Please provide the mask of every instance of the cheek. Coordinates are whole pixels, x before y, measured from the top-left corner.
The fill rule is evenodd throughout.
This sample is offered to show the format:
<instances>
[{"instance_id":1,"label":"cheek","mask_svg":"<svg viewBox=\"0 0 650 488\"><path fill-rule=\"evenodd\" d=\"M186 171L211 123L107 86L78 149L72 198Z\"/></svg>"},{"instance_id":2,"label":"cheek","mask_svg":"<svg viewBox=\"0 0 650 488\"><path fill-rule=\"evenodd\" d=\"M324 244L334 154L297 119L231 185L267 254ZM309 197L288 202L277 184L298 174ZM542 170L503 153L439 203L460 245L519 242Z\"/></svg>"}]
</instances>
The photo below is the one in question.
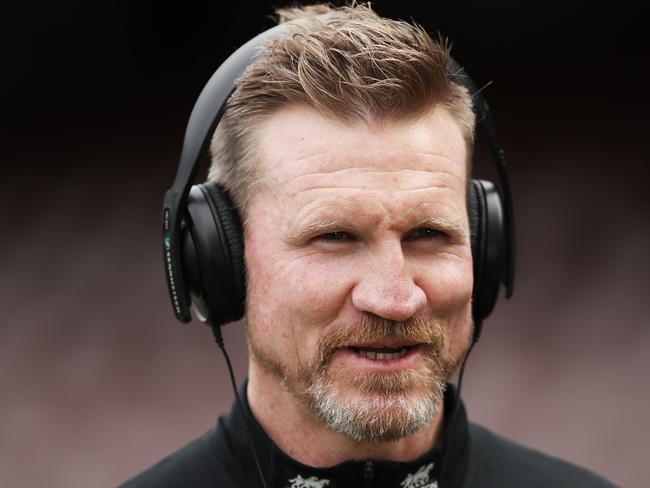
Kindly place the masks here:
<instances>
[{"instance_id":1,"label":"cheek","mask_svg":"<svg viewBox=\"0 0 650 488\"><path fill-rule=\"evenodd\" d=\"M269 243L260 241L253 235L248 235L246 242L246 258L248 274L247 318L251 332L259 338L266 337L273 337L268 346L286 361L307 365L312 361L317 349L317 344L323 330L340 316L347 299L345 277L337 263L320 263L308 256L301 256L281 248L274 249Z\"/></svg>"},{"instance_id":2,"label":"cheek","mask_svg":"<svg viewBox=\"0 0 650 488\"><path fill-rule=\"evenodd\" d=\"M472 328L471 303L473 284L473 275L471 255L467 254L461 258L438 262L429 268L425 276L421 276L421 285L425 291L433 316L440 318L446 330L448 351L457 360L461 359L468 345Z\"/></svg>"},{"instance_id":3,"label":"cheek","mask_svg":"<svg viewBox=\"0 0 650 488\"><path fill-rule=\"evenodd\" d=\"M434 314L441 316L453 315L462 313L471 302L473 283L473 270L471 256L468 252L463 255L429 261L419 266L420 271L415 283L424 290L429 304Z\"/></svg>"},{"instance_id":4,"label":"cheek","mask_svg":"<svg viewBox=\"0 0 650 488\"><path fill-rule=\"evenodd\" d=\"M286 279L292 281L292 287L295 291L294 300L299 303L303 312L318 317L319 321L330 322L336 318L347 299L352 285L352 277L350 273L350 267L341 261L334 259L325 261L306 256L294 260L284 270Z\"/></svg>"},{"instance_id":5,"label":"cheek","mask_svg":"<svg viewBox=\"0 0 650 488\"><path fill-rule=\"evenodd\" d=\"M448 321L446 325L447 331L447 346L449 352L458 365L469 345L472 331L471 302L459 313Z\"/></svg>"},{"instance_id":6,"label":"cheek","mask_svg":"<svg viewBox=\"0 0 650 488\"><path fill-rule=\"evenodd\" d=\"M249 306L257 306L262 303L270 315L286 317L290 316L307 325L312 322L314 326L328 323L335 318L347 297L346 277L340 268L334 263L321 265L309 259L303 259L294 257L266 256L251 251L249 246L246 251L248 272Z\"/></svg>"}]
</instances>

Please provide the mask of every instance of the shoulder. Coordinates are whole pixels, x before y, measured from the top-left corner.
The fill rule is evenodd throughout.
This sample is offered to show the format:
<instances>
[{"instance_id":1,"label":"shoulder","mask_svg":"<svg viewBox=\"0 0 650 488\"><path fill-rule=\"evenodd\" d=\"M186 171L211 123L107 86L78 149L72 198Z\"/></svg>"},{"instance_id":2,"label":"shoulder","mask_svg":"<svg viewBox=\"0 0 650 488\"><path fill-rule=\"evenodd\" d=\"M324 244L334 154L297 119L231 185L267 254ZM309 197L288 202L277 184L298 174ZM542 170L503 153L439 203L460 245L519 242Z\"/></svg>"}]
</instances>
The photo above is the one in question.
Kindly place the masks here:
<instances>
[{"instance_id":1,"label":"shoulder","mask_svg":"<svg viewBox=\"0 0 650 488\"><path fill-rule=\"evenodd\" d=\"M529 488L568 486L575 488L611 488L616 486L592 472L556 458L517 444L501 437L478 425L470 423L470 470L466 486L496 487L513 486L525 486Z\"/></svg>"},{"instance_id":2,"label":"shoulder","mask_svg":"<svg viewBox=\"0 0 650 488\"><path fill-rule=\"evenodd\" d=\"M223 439L220 439L222 433L215 427L175 452L166 457L141 473L122 484L119 488L171 488L219 486L225 488L240 486L234 480L232 475L227 469L228 464L225 457L231 454L223 449Z\"/></svg>"}]
</instances>

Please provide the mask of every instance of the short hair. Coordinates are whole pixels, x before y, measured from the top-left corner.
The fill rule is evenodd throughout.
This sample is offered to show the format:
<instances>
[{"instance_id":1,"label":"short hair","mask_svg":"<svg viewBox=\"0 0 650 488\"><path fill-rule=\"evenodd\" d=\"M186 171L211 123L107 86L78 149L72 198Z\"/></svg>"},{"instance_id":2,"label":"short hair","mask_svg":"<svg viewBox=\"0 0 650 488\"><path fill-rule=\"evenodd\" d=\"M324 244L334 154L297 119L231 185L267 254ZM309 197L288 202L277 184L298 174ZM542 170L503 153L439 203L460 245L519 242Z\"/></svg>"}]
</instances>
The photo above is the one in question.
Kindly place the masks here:
<instances>
[{"instance_id":1,"label":"short hair","mask_svg":"<svg viewBox=\"0 0 650 488\"><path fill-rule=\"evenodd\" d=\"M435 42L422 27L378 16L367 3L336 8L324 4L276 10L279 23L302 19L290 26L293 35L275 37L265 45L262 52L238 80L211 143L212 162L207 179L220 184L228 191L245 220L254 186L261 182L255 131L260 122L284 106L298 104L313 108L324 116L346 123L384 119L394 120L416 118L442 105L461 127L467 150L467 174L469 179L475 121L471 97L465 88L453 80L450 71L450 48L446 40L439 37Z\"/></svg>"}]
</instances>

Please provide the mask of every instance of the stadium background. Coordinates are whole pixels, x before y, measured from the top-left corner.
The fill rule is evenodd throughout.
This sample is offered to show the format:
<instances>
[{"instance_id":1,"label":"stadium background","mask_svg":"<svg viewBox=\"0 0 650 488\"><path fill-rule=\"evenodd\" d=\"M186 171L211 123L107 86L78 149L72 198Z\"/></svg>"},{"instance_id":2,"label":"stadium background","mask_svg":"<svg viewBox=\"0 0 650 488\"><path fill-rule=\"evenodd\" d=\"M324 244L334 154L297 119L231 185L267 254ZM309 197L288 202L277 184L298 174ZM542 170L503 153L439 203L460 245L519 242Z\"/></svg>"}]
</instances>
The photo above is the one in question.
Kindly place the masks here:
<instances>
[{"instance_id":1,"label":"stadium background","mask_svg":"<svg viewBox=\"0 0 650 488\"><path fill-rule=\"evenodd\" d=\"M16 2L6 7L3 82L4 157L0 188L2 239L0 258L0 486L100 487L116 485L209 428L233 400L223 359L204 326L176 324L166 297L159 242L161 197L173 180L185 124L196 96L213 71L231 50L272 24L270 2L243 2L226 6L189 1L170 6L154 1L70 2ZM499 303L468 366L464 391L470 417L511 438L595 470L624 487L646 487L648 423L648 357L650 334L647 304L650 287L648 170L647 13L636 3L474 1L430 2L378 0L373 6L382 15L416 21L432 32L439 30L453 41L453 54L481 85L493 82L484 92L495 114L499 137L508 157L517 217L518 251L517 287L513 300ZM227 326L225 337L240 379L244 377L246 361L242 327ZM476 175L494 178L489 160L479 156Z\"/></svg>"}]
</instances>

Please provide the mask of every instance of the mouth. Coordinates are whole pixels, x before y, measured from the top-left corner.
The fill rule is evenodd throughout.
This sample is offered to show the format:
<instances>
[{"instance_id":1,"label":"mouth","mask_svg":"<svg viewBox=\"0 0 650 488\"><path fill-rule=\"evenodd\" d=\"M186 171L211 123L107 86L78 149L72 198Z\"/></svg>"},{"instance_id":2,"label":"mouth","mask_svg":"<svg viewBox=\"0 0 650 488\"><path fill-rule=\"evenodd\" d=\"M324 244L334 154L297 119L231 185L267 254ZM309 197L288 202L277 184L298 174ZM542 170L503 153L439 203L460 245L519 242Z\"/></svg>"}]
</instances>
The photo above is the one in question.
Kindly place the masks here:
<instances>
[{"instance_id":1,"label":"mouth","mask_svg":"<svg viewBox=\"0 0 650 488\"><path fill-rule=\"evenodd\" d=\"M365 347L349 347L353 352L361 356L371 360L383 360L387 361L400 359L406 356L412 346L393 347L377 346L369 346Z\"/></svg>"},{"instance_id":2,"label":"mouth","mask_svg":"<svg viewBox=\"0 0 650 488\"><path fill-rule=\"evenodd\" d=\"M351 352L355 355L373 361L395 361L405 357L418 348L418 344L414 343L378 343L374 344L369 344L349 346L345 349Z\"/></svg>"}]
</instances>

